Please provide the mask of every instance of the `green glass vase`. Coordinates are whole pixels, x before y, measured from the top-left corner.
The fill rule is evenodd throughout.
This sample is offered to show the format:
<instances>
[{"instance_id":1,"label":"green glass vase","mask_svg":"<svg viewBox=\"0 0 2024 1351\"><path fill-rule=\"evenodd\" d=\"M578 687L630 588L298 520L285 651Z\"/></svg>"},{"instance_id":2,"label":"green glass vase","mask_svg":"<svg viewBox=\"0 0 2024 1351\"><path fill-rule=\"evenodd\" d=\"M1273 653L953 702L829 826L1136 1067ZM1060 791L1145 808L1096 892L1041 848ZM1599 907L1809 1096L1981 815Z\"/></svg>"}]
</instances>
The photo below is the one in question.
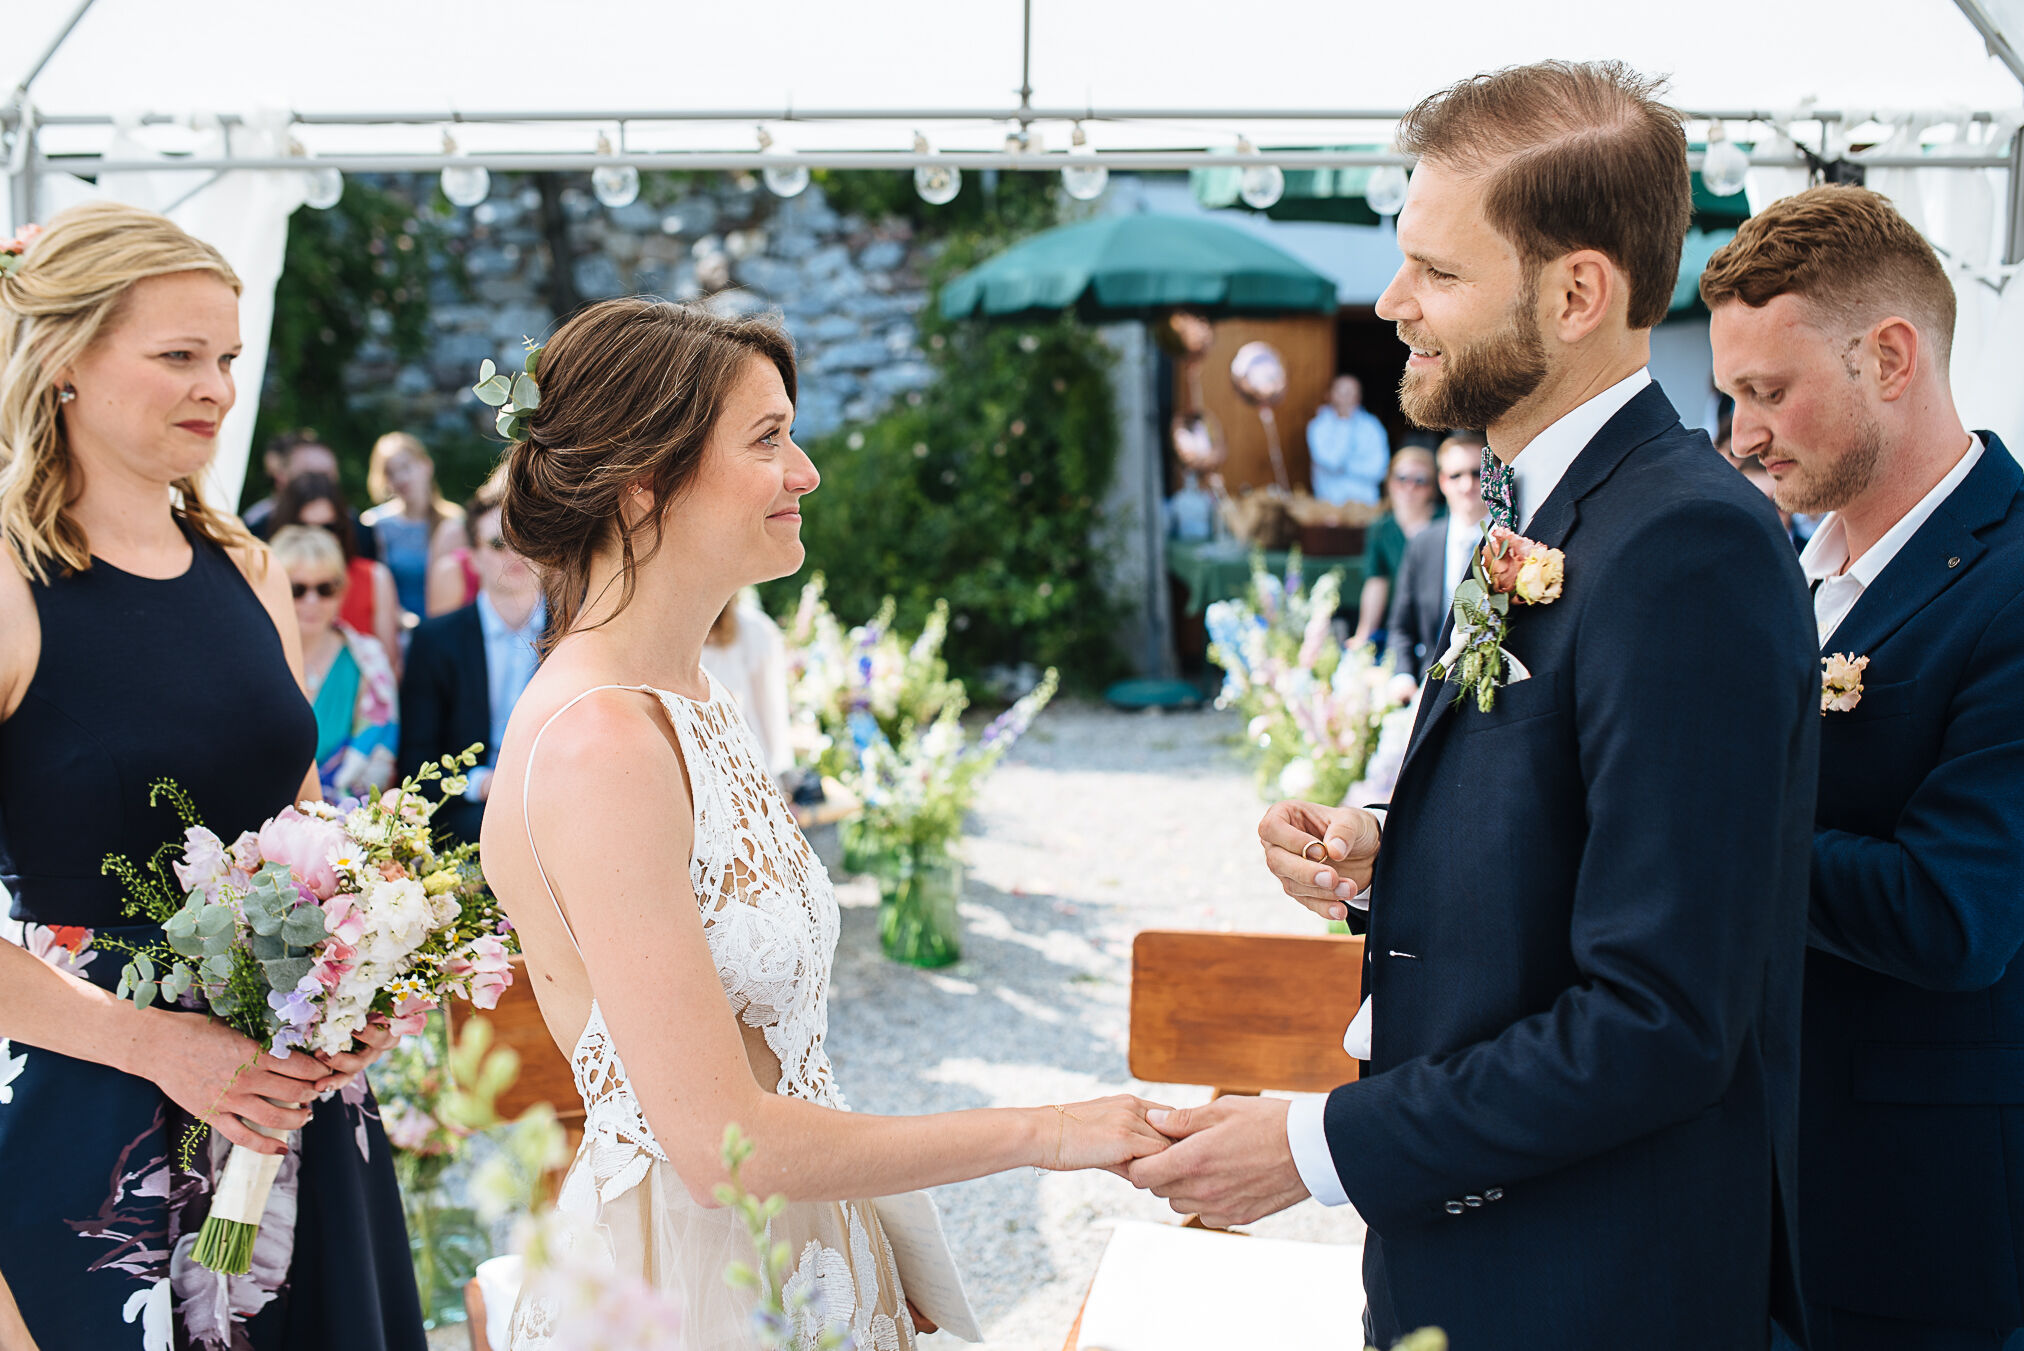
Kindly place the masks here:
<instances>
[{"instance_id":1,"label":"green glass vase","mask_svg":"<svg viewBox=\"0 0 2024 1351\"><path fill-rule=\"evenodd\" d=\"M934 847L901 854L895 875L881 878L880 933L882 951L893 960L924 968L944 967L959 960L957 905L962 892L964 872L961 860L944 848Z\"/></svg>"},{"instance_id":2,"label":"green glass vase","mask_svg":"<svg viewBox=\"0 0 2024 1351\"><path fill-rule=\"evenodd\" d=\"M904 847L896 844L860 818L848 818L838 823L838 834L842 855L841 862L844 873L877 879L883 890L886 878L896 876L900 868Z\"/></svg>"}]
</instances>

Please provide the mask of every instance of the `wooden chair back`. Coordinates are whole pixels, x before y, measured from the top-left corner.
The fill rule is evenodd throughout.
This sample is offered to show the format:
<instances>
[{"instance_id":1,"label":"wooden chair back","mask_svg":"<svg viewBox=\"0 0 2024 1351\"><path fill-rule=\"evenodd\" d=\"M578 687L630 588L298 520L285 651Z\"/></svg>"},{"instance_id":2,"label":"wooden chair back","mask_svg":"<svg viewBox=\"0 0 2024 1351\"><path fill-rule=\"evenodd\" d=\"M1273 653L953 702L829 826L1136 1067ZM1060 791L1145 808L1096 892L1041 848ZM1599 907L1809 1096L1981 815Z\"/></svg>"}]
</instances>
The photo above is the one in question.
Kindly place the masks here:
<instances>
[{"instance_id":1,"label":"wooden chair back","mask_svg":"<svg viewBox=\"0 0 2024 1351\"><path fill-rule=\"evenodd\" d=\"M1356 1077L1358 1065L1342 1048L1343 1034L1360 1006L1364 939L1345 935L1249 934L1147 929L1135 937L1130 1002L1129 1062L1132 1075L1142 1081L1206 1085L1224 1093L1255 1094L1265 1091L1325 1092Z\"/></svg>"},{"instance_id":2,"label":"wooden chair back","mask_svg":"<svg viewBox=\"0 0 2024 1351\"><path fill-rule=\"evenodd\" d=\"M512 957L514 979L493 1010L478 1010L462 1001L455 1001L446 1012L453 1041L465 1019L476 1016L489 1021L496 1043L511 1046L521 1058L518 1079L498 1098L498 1110L503 1118L511 1119L536 1102L546 1102L554 1108L559 1119L577 1135L585 1115L567 1056L555 1045L535 998L523 957Z\"/></svg>"}]
</instances>

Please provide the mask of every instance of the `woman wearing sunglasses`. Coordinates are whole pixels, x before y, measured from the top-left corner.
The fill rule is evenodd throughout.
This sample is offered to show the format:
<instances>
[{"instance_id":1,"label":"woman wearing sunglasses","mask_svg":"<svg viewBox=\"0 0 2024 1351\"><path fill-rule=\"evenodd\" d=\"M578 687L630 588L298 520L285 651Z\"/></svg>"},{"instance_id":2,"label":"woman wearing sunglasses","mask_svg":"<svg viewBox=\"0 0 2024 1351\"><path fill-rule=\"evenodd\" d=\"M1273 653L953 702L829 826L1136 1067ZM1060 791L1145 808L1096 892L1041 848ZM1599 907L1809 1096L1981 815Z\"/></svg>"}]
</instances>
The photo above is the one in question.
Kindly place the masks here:
<instances>
[{"instance_id":1,"label":"woman wearing sunglasses","mask_svg":"<svg viewBox=\"0 0 2024 1351\"><path fill-rule=\"evenodd\" d=\"M355 630L340 617L350 583L343 549L330 530L295 524L278 529L269 548L288 576L304 652L306 690L311 697L317 725L316 767L325 798L333 801L383 791L394 781L398 738L397 686L386 651L380 640Z\"/></svg>"},{"instance_id":2,"label":"woman wearing sunglasses","mask_svg":"<svg viewBox=\"0 0 2024 1351\"><path fill-rule=\"evenodd\" d=\"M1432 452L1420 446L1406 446L1393 455L1385 486L1389 509L1375 521L1369 532L1364 561L1364 580L1359 600L1357 625L1353 641L1360 644L1381 639L1390 605L1393 583L1409 540L1429 525L1444 508L1435 487L1435 460Z\"/></svg>"}]
</instances>

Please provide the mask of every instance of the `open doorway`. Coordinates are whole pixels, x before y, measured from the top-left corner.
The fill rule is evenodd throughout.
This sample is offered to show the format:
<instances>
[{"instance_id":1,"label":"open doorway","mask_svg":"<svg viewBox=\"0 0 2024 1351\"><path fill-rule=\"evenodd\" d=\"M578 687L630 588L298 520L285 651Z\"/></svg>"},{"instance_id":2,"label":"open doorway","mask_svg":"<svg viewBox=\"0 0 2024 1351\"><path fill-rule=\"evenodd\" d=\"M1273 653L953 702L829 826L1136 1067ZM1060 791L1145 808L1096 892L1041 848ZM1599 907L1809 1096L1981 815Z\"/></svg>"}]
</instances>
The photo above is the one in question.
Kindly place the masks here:
<instances>
[{"instance_id":1,"label":"open doorway","mask_svg":"<svg viewBox=\"0 0 2024 1351\"><path fill-rule=\"evenodd\" d=\"M1378 318L1373 307L1363 306L1341 308L1336 321L1336 372L1355 376L1363 384L1362 405L1381 420L1394 449L1409 440L1427 440L1433 435L1413 426L1399 409L1397 389L1405 368L1408 351L1398 338L1394 323Z\"/></svg>"}]
</instances>

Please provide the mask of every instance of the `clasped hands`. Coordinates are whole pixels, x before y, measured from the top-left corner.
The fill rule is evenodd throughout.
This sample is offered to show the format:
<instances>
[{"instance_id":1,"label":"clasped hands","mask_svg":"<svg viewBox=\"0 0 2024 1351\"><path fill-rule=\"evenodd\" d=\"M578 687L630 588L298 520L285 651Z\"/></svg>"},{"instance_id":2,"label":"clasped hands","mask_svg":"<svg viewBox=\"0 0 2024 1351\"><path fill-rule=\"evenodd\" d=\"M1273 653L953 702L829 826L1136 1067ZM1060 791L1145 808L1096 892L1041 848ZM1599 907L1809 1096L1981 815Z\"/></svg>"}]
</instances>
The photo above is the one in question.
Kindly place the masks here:
<instances>
[{"instance_id":1,"label":"clasped hands","mask_svg":"<svg viewBox=\"0 0 2024 1351\"><path fill-rule=\"evenodd\" d=\"M1310 1195L1293 1160L1287 1132L1288 1101L1227 1095L1197 1108L1148 1110L1146 1121L1172 1142L1166 1149L1133 1160L1123 1171L1131 1182L1167 1200L1178 1213L1199 1215L1206 1224L1219 1228L1255 1221L1296 1203ZM1258 833L1266 864L1288 895L1324 919L1345 919L1349 901L1368 887L1381 838L1378 818L1357 808L1329 808L1291 801L1275 804L1260 822Z\"/></svg>"}]
</instances>

